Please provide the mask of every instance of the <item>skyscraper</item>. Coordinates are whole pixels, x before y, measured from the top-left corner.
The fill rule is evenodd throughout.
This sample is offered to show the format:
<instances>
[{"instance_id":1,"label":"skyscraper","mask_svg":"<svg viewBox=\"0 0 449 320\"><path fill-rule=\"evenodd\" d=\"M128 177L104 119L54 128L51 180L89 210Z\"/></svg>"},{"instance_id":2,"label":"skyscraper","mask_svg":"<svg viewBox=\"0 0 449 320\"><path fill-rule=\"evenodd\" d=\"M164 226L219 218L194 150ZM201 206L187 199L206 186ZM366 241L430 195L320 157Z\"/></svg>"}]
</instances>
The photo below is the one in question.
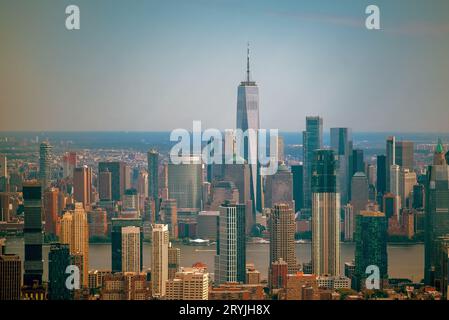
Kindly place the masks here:
<instances>
[{"instance_id":1,"label":"skyscraper","mask_svg":"<svg viewBox=\"0 0 449 320\"><path fill-rule=\"evenodd\" d=\"M201 209L202 195L202 189L203 177L201 160L201 156L189 156L184 159L183 163L177 164L169 163L168 168L168 186L169 198L176 199L178 208L186 208L199 210Z\"/></svg>"},{"instance_id":2,"label":"skyscraper","mask_svg":"<svg viewBox=\"0 0 449 320\"><path fill-rule=\"evenodd\" d=\"M250 169L250 185L251 199L253 202L253 212L262 211L262 193L260 177L260 169L258 159L258 141L257 134L260 127L259 112L259 91L256 82L250 80L249 49L248 45L247 58L247 63L246 80L241 82L238 87L236 128L240 129L244 132L248 130L248 129L257 131L255 135L248 135L244 140L244 159L248 162Z\"/></svg>"},{"instance_id":3,"label":"skyscraper","mask_svg":"<svg viewBox=\"0 0 449 320\"><path fill-rule=\"evenodd\" d=\"M163 224L153 224L152 239L152 250L151 269L151 273L152 293L153 297L158 298L164 297L166 293L166 283L168 279L168 257L169 235L168 226Z\"/></svg>"},{"instance_id":4,"label":"skyscraper","mask_svg":"<svg viewBox=\"0 0 449 320\"><path fill-rule=\"evenodd\" d=\"M50 166L51 162L51 153L52 147L48 142L44 142L40 144L39 163L39 177L41 184L43 190L44 190L50 186L51 178L51 170Z\"/></svg>"},{"instance_id":5,"label":"skyscraper","mask_svg":"<svg viewBox=\"0 0 449 320\"><path fill-rule=\"evenodd\" d=\"M293 198L295 205L295 209L294 207L295 212L297 212L301 210L303 206L304 199L303 186L304 182L303 181L303 165L293 165L291 166L291 170L293 177Z\"/></svg>"},{"instance_id":6,"label":"skyscraper","mask_svg":"<svg viewBox=\"0 0 449 320\"><path fill-rule=\"evenodd\" d=\"M7 168L7 156L2 154L0 154L0 178L9 176L8 175Z\"/></svg>"},{"instance_id":7,"label":"skyscraper","mask_svg":"<svg viewBox=\"0 0 449 320\"><path fill-rule=\"evenodd\" d=\"M314 153L314 158L312 170L312 246L312 263L313 273L317 275L323 275L340 276L340 196L337 191L336 160L333 150L316 150Z\"/></svg>"},{"instance_id":8,"label":"skyscraper","mask_svg":"<svg viewBox=\"0 0 449 320\"><path fill-rule=\"evenodd\" d=\"M351 176L358 172L365 172L364 152L362 149L354 149L352 153L352 172Z\"/></svg>"},{"instance_id":9,"label":"skyscraper","mask_svg":"<svg viewBox=\"0 0 449 320\"><path fill-rule=\"evenodd\" d=\"M112 272L122 272L122 251L123 253L122 244L122 228L131 226L135 227L139 227L140 231L140 270L142 270L143 264L143 237L144 239L143 230L143 225L141 219L131 218L112 218L111 223L111 262Z\"/></svg>"},{"instance_id":10,"label":"skyscraper","mask_svg":"<svg viewBox=\"0 0 449 320\"><path fill-rule=\"evenodd\" d=\"M74 194L74 200L83 204L84 209L87 210L89 209L91 204L92 182L92 169L86 166L82 166L84 167L75 168L73 176Z\"/></svg>"},{"instance_id":11,"label":"skyscraper","mask_svg":"<svg viewBox=\"0 0 449 320\"><path fill-rule=\"evenodd\" d=\"M51 244L48 259L49 270L48 271L48 300L68 300L72 299L73 295L71 290L66 287L66 280L68 276L66 273L66 269L71 263L70 249L68 244L53 243L55 244Z\"/></svg>"},{"instance_id":12,"label":"skyscraper","mask_svg":"<svg viewBox=\"0 0 449 320\"><path fill-rule=\"evenodd\" d=\"M353 207L354 213L355 216L359 214L361 210L365 210L368 203L368 180L364 172L356 172L353 176L351 180L351 203Z\"/></svg>"},{"instance_id":13,"label":"skyscraper","mask_svg":"<svg viewBox=\"0 0 449 320\"><path fill-rule=\"evenodd\" d=\"M166 199L162 201L161 207L161 211L163 214L163 219L164 223L168 226L169 230L170 238L175 239L179 238L178 237L177 212L177 204L175 199Z\"/></svg>"},{"instance_id":14,"label":"skyscraper","mask_svg":"<svg viewBox=\"0 0 449 320\"><path fill-rule=\"evenodd\" d=\"M21 260L19 256L14 254L4 254L0 251L0 301L11 300L20 300L20 293L21 285L22 265Z\"/></svg>"},{"instance_id":15,"label":"skyscraper","mask_svg":"<svg viewBox=\"0 0 449 320\"><path fill-rule=\"evenodd\" d=\"M288 273L291 274L298 271L298 266L295 251L295 232L296 228L295 219L295 214L289 204L283 203L277 203L270 211L268 218L268 227L270 234L270 252L269 269L271 269L271 264L281 259L287 263L288 267Z\"/></svg>"},{"instance_id":16,"label":"skyscraper","mask_svg":"<svg viewBox=\"0 0 449 320\"><path fill-rule=\"evenodd\" d=\"M151 199L155 201L156 208L156 212L160 211L159 210L159 200L158 202L159 196L159 154L157 150L152 149L147 152L148 172L148 180L149 178L148 187L148 195L149 199Z\"/></svg>"},{"instance_id":17,"label":"skyscraper","mask_svg":"<svg viewBox=\"0 0 449 320\"><path fill-rule=\"evenodd\" d=\"M312 165L314 157L314 151L323 148L323 119L319 117L306 117L306 129L303 133L303 154L304 162L303 160L304 170L304 188L303 186L304 194L304 208L311 208L312 204L311 186L312 174Z\"/></svg>"},{"instance_id":18,"label":"skyscraper","mask_svg":"<svg viewBox=\"0 0 449 320\"><path fill-rule=\"evenodd\" d=\"M99 172L109 171L111 174L111 190L112 200L116 201L120 201L125 190L125 171L126 171L124 162L99 162Z\"/></svg>"},{"instance_id":19,"label":"skyscraper","mask_svg":"<svg viewBox=\"0 0 449 320\"><path fill-rule=\"evenodd\" d=\"M111 171L110 173L108 169L105 169L105 171L101 171L99 172L98 183L99 199L102 200L112 200L112 195L111 186L112 180Z\"/></svg>"},{"instance_id":20,"label":"skyscraper","mask_svg":"<svg viewBox=\"0 0 449 320\"><path fill-rule=\"evenodd\" d=\"M169 243L168 254L168 279L174 279L176 274L180 269L180 249L178 248L172 247L172 243Z\"/></svg>"},{"instance_id":21,"label":"skyscraper","mask_svg":"<svg viewBox=\"0 0 449 320\"><path fill-rule=\"evenodd\" d=\"M140 227L128 226L121 229L122 235L122 272L128 272L141 273L140 251L141 253L140 244Z\"/></svg>"},{"instance_id":22,"label":"skyscraper","mask_svg":"<svg viewBox=\"0 0 449 320\"><path fill-rule=\"evenodd\" d=\"M390 185L391 182L390 177L390 170L391 166L396 164L396 160L395 153L396 149L395 144L396 144L396 140L394 136L391 136L387 138L386 143L386 191L388 192L392 192Z\"/></svg>"},{"instance_id":23,"label":"skyscraper","mask_svg":"<svg viewBox=\"0 0 449 320\"><path fill-rule=\"evenodd\" d=\"M352 154L352 148L353 146L351 129L347 128L331 128L331 147L334 151L338 158L338 189L340 193L341 197L341 204L343 205L348 202L350 197L349 193L352 174L352 165L350 162Z\"/></svg>"},{"instance_id":24,"label":"skyscraper","mask_svg":"<svg viewBox=\"0 0 449 320\"><path fill-rule=\"evenodd\" d=\"M89 257L89 228L88 223L87 214L83 207L82 203L76 202L75 204L75 208L72 213L72 230L70 246L71 254L77 254L81 255L83 260L82 269L82 285L87 288L88 286L88 279Z\"/></svg>"},{"instance_id":25,"label":"skyscraper","mask_svg":"<svg viewBox=\"0 0 449 320\"><path fill-rule=\"evenodd\" d=\"M266 177L265 194L265 199L264 204L266 208L272 208L275 204L280 203L284 203L288 204L290 208L294 208L293 197L293 178L292 174L288 168L285 164L281 164L275 174L269 175Z\"/></svg>"},{"instance_id":26,"label":"skyscraper","mask_svg":"<svg viewBox=\"0 0 449 320\"><path fill-rule=\"evenodd\" d=\"M437 248L436 240L441 236L449 234L449 166L444 161L439 161L441 153L444 156L444 148L439 140L434 157L434 164L429 166L427 172L427 179L425 189L425 271L425 283L429 285L433 285L434 279L435 267L437 263Z\"/></svg>"},{"instance_id":27,"label":"skyscraper","mask_svg":"<svg viewBox=\"0 0 449 320\"><path fill-rule=\"evenodd\" d=\"M359 289L364 288L366 276L367 278L366 270L368 266L373 265L378 267L380 272L380 285L387 280L388 276L387 239L387 221L384 213L372 211L361 211L356 217L356 229L355 238L356 242L355 261L355 273L356 279L355 288Z\"/></svg>"},{"instance_id":28,"label":"skyscraper","mask_svg":"<svg viewBox=\"0 0 449 320\"><path fill-rule=\"evenodd\" d=\"M376 187L377 191L380 195L383 195L386 191L386 179L387 177L386 168L387 163L386 162L386 156L384 155L378 155L377 158L377 183Z\"/></svg>"},{"instance_id":29,"label":"skyscraper","mask_svg":"<svg viewBox=\"0 0 449 320\"><path fill-rule=\"evenodd\" d=\"M413 188L417 183L417 176L415 172L410 170L411 169L404 168L400 171L399 176L399 194L401 202L401 207L404 208L411 208L412 206L412 196Z\"/></svg>"},{"instance_id":30,"label":"skyscraper","mask_svg":"<svg viewBox=\"0 0 449 320\"><path fill-rule=\"evenodd\" d=\"M390 168L390 192L392 193L399 198L400 196L399 187L400 183L399 179L400 167L397 165L392 165ZM399 199L398 202L398 210L400 210L401 206L401 199Z\"/></svg>"},{"instance_id":31,"label":"skyscraper","mask_svg":"<svg viewBox=\"0 0 449 320\"><path fill-rule=\"evenodd\" d=\"M59 194L59 190L55 188L49 188L44 193L44 201L45 223L45 232L48 234L56 235L56 228L58 217L58 213L59 204L58 206Z\"/></svg>"},{"instance_id":32,"label":"skyscraper","mask_svg":"<svg viewBox=\"0 0 449 320\"><path fill-rule=\"evenodd\" d=\"M244 283L246 278L246 248L245 225L245 205L241 204L234 204L226 201L219 209L220 213L218 220L218 232L216 249L214 281L216 285L228 282L240 282Z\"/></svg>"},{"instance_id":33,"label":"skyscraper","mask_svg":"<svg viewBox=\"0 0 449 320\"><path fill-rule=\"evenodd\" d=\"M395 145L395 164L396 164L405 169L407 169L411 171L414 169L414 143L411 141L398 141Z\"/></svg>"},{"instance_id":34,"label":"skyscraper","mask_svg":"<svg viewBox=\"0 0 449 320\"><path fill-rule=\"evenodd\" d=\"M29 182L23 184L24 214L24 228L25 250L25 256L24 267L25 271L23 285L31 287L36 283L41 286L42 282L43 267L42 250L43 237L42 228L42 186L34 182Z\"/></svg>"}]
</instances>

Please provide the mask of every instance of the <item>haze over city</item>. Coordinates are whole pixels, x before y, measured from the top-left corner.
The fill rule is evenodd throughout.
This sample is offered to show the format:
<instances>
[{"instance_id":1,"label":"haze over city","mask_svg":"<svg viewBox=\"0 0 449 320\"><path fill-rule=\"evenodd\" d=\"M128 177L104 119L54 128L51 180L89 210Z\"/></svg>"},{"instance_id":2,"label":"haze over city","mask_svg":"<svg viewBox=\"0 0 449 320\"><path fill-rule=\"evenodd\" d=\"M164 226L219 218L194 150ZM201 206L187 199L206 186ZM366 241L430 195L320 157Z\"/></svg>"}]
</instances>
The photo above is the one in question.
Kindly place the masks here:
<instances>
[{"instance_id":1,"label":"haze over city","mask_svg":"<svg viewBox=\"0 0 449 320\"><path fill-rule=\"evenodd\" d=\"M367 1L185 1L75 1L81 9L81 30L69 31L64 27L66 1L8 1L0 3L0 36L2 43L0 58L0 85L2 89L0 131L112 131L116 130L165 131L177 128L191 128L193 120L201 120L204 127L233 128L235 124L236 87L245 76L246 45L249 40L251 48L251 73L260 88L261 127L290 131L303 131L305 117L312 114L324 116L326 127L348 126L355 131L447 132L449 113L447 84L449 80L448 1L433 2L396 0L375 2L380 7L381 30L367 30L364 25Z\"/></svg>"}]
</instances>

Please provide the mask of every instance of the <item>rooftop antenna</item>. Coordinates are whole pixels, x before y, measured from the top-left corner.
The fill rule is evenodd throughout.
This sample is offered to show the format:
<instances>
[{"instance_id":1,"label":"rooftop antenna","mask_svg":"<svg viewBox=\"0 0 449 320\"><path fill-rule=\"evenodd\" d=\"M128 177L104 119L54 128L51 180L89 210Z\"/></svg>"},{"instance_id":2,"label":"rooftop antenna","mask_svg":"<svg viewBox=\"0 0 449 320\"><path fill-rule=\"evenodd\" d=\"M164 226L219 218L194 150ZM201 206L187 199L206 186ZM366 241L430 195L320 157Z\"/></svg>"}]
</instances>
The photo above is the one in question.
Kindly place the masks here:
<instances>
[{"instance_id":1,"label":"rooftop antenna","mask_svg":"<svg viewBox=\"0 0 449 320\"><path fill-rule=\"evenodd\" d=\"M250 45L248 41L247 46L247 82L250 82L250 66L249 59L250 49Z\"/></svg>"}]
</instances>

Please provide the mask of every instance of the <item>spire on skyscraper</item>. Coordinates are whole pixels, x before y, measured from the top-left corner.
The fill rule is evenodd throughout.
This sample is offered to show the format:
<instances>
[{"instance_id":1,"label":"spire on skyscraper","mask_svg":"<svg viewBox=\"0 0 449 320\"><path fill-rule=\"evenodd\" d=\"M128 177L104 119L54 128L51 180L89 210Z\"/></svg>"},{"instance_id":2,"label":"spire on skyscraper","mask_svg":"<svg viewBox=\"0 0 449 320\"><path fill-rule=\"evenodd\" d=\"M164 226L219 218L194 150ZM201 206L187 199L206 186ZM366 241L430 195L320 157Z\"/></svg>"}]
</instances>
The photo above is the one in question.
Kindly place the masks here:
<instances>
[{"instance_id":1,"label":"spire on skyscraper","mask_svg":"<svg viewBox=\"0 0 449 320\"><path fill-rule=\"evenodd\" d=\"M247 44L247 82L250 82L250 67L249 58L250 60L249 56L250 52L249 41Z\"/></svg>"}]
</instances>

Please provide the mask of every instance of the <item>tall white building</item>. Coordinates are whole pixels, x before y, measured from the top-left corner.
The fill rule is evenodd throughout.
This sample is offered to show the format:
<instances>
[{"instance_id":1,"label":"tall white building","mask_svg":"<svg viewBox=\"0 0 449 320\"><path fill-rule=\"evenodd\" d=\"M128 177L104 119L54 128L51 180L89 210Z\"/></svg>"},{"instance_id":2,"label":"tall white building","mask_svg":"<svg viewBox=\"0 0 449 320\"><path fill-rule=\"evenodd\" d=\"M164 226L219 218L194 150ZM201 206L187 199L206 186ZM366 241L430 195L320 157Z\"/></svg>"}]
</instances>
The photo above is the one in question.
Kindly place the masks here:
<instances>
[{"instance_id":1,"label":"tall white building","mask_svg":"<svg viewBox=\"0 0 449 320\"><path fill-rule=\"evenodd\" d=\"M166 283L168 279L168 257L169 237L169 233L168 226L164 224L154 224L152 232L152 250L151 269L151 273L152 293L153 297L158 298L164 297L166 292Z\"/></svg>"}]
</instances>

